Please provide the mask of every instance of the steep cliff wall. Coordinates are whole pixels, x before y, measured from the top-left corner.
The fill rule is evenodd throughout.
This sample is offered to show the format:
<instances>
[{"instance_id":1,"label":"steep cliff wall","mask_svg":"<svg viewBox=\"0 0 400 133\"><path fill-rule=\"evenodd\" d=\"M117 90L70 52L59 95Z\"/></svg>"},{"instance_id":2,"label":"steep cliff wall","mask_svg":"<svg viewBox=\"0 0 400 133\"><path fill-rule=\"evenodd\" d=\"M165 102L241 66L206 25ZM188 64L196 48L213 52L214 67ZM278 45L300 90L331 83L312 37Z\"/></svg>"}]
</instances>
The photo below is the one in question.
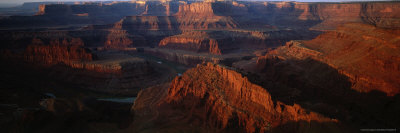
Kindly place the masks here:
<instances>
[{"instance_id":1,"label":"steep cliff wall","mask_svg":"<svg viewBox=\"0 0 400 133\"><path fill-rule=\"evenodd\" d=\"M179 35L165 38L159 42L159 47L171 48L174 49L181 49L198 52L207 52L213 54L221 54L221 50L217 47L219 47L217 40L211 38L204 32L186 32L186 33Z\"/></svg>"},{"instance_id":2,"label":"steep cliff wall","mask_svg":"<svg viewBox=\"0 0 400 133\"><path fill-rule=\"evenodd\" d=\"M52 66L55 65L62 64L72 68L87 70L99 72L112 73L120 73L122 69L121 65L109 64L102 64L88 63L96 59L96 55L92 53L89 49L85 48L82 40L78 38L51 39L51 40L44 39L40 39L34 38L31 44L27 46L23 53L23 59L26 61L36 65ZM16 58L20 55L17 54L15 58Z\"/></svg>"},{"instance_id":3,"label":"steep cliff wall","mask_svg":"<svg viewBox=\"0 0 400 133\"><path fill-rule=\"evenodd\" d=\"M150 16L150 14L143 14L147 16L132 16L124 18L124 23L128 28L136 30L142 30L146 29L155 30L182 30L205 29L218 29L233 28L238 26L231 17L227 16L218 16L214 14L212 8L211 3L193 3L189 4L180 5L177 13L172 16Z\"/></svg>"},{"instance_id":4,"label":"steep cliff wall","mask_svg":"<svg viewBox=\"0 0 400 133\"><path fill-rule=\"evenodd\" d=\"M214 3L206 2L203 2L199 3L195 3L182 5L179 7L179 11L174 15L179 23L179 28L182 29L230 29L238 27L238 25L234 20L232 17L225 15L227 16L217 15L215 13L215 8L213 8ZM222 10L226 9L227 8L223 8Z\"/></svg>"},{"instance_id":5,"label":"steep cliff wall","mask_svg":"<svg viewBox=\"0 0 400 133\"><path fill-rule=\"evenodd\" d=\"M314 10L309 10L309 14L313 14L318 17L322 21L321 26L327 26L331 25L333 26L350 22L362 22L385 28L399 28L398 24L400 23L400 16L398 15L400 11L399 6L400 8L400 3L397 2L393 3L361 3L339 4L321 4L311 5L307 8Z\"/></svg>"},{"instance_id":6,"label":"steep cliff wall","mask_svg":"<svg viewBox=\"0 0 400 133\"><path fill-rule=\"evenodd\" d=\"M127 47L133 44L133 41L129 38L126 30L112 29L106 39L105 45L103 45L107 48L120 48Z\"/></svg>"},{"instance_id":7,"label":"steep cliff wall","mask_svg":"<svg viewBox=\"0 0 400 133\"><path fill-rule=\"evenodd\" d=\"M45 14L46 6L44 5L39 5L38 10L39 11L35 14L40 15L41 15Z\"/></svg>"},{"instance_id":8,"label":"steep cliff wall","mask_svg":"<svg viewBox=\"0 0 400 133\"><path fill-rule=\"evenodd\" d=\"M53 4L49 5L41 5L39 6L39 10L37 14L38 15L67 15L72 14L72 10L70 6L71 5L61 4Z\"/></svg>"},{"instance_id":9,"label":"steep cliff wall","mask_svg":"<svg viewBox=\"0 0 400 133\"><path fill-rule=\"evenodd\" d=\"M135 47L142 46L146 46L146 41L144 37L135 35L129 34L128 30L132 30L128 28L126 29L123 28L124 24L125 21L123 20L120 21L114 24L114 26L108 30L109 32L106 38L104 45L105 48L109 48L114 49L130 47L137 46ZM130 25L133 26L138 26L136 25ZM141 27L144 28L146 27Z\"/></svg>"},{"instance_id":10,"label":"steep cliff wall","mask_svg":"<svg viewBox=\"0 0 400 133\"><path fill-rule=\"evenodd\" d=\"M74 61L91 61L93 58L91 52L88 50L83 48L83 44L82 40L73 38L70 40L65 39L61 41L59 40L54 40L50 41L48 45L44 44L40 39L35 39L31 42L34 44L28 46L26 49L25 54L25 58L27 61L34 62L40 62L46 64L51 64L64 63L68 64Z\"/></svg>"},{"instance_id":11,"label":"steep cliff wall","mask_svg":"<svg viewBox=\"0 0 400 133\"><path fill-rule=\"evenodd\" d=\"M212 3L208 2L200 2L198 3L186 4L179 7L178 15L182 15L183 16L189 14L196 14L204 16L210 16L214 15L214 11L212 7Z\"/></svg>"},{"instance_id":12,"label":"steep cliff wall","mask_svg":"<svg viewBox=\"0 0 400 133\"><path fill-rule=\"evenodd\" d=\"M305 123L319 122L322 126L324 122L332 124L328 126L335 126L336 120L329 119L314 112L310 112L295 104L292 106L284 104L280 102L273 102L269 93L263 88L248 81L247 78L236 72L210 63L199 65L195 68L189 70L181 76L175 78L172 82L167 91L158 91L165 94L160 94L160 100L153 99L159 103L148 103L147 98L157 94L153 94L149 92L156 92L155 87L140 93L133 107L136 117L142 117L141 114L145 110L144 103L156 106L148 108L162 108L164 112L159 112L158 117L164 119L179 119L182 123L191 124L204 127L206 130L202 132L238 132L267 132L276 131L276 127L292 122L304 121ZM317 127L311 126L292 125L285 128L294 128L298 126L310 131ZM174 111L181 112L183 117L172 116ZM161 121L160 125L156 125L154 129L164 124ZM176 128L172 131L183 131L179 129ZM166 114L162 113L169 112Z\"/></svg>"},{"instance_id":13,"label":"steep cliff wall","mask_svg":"<svg viewBox=\"0 0 400 133\"><path fill-rule=\"evenodd\" d=\"M290 42L285 46L271 52L265 57L259 58L259 64L263 65L266 61L262 60L270 60L270 56L277 56L282 58L300 60L310 58L323 62L334 68L339 70L343 74L349 77L352 83L353 83L352 88L361 92L369 92L373 90L377 90L385 93L390 96L396 95L400 92L398 84L400 80L399 73L399 63L400 58L398 30L390 30L378 28L370 25L358 24L347 24L334 31L327 32L310 41L294 42Z\"/></svg>"},{"instance_id":14,"label":"steep cliff wall","mask_svg":"<svg viewBox=\"0 0 400 133\"><path fill-rule=\"evenodd\" d=\"M399 11L400 2L362 2L340 3L316 3L308 2L310 3L296 2L238 2L243 6L237 6L241 8L228 8L231 7L235 7L233 3L225 2L226 6L221 7L217 14L224 16L232 16L239 25L241 27L254 27L250 25L257 25L257 27L262 27L266 25L270 25L303 28L311 28L321 30L333 30L338 26L346 23L353 22L366 23L385 28L399 28L400 18L399 14L400 10ZM238 10L243 15L237 15L234 13L229 13ZM218 2L217 1L215 5L224 5Z\"/></svg>"},{"instance_id":15,"label":"steep cliff wall","mask_svg":"<svg viewBox=\"0 0 400 133\"><path fill-rule=\"evenodd\" d=\"M170 16L178 12L179 8L179 5L181 5L181 3L173 1L161 3L159 3L156 1L147 1L146 3L146 7L145 12L142 13L142 15L149 16Z\"/></svg>"},{"instance_id":16,"label":"steep cliff wall","mask_svg":"<svg viewBox=\"0 0 400 133\"><path fill-rule=\"evenodd\" d=\"M349 76L354 84L353 88L362 92L368 92L372 90L378 90L386 93L392 96L400 93L400 76L399 78L400 70L400 51L399 30L386 30L367 25L349 24L338 28L335 32L328 32L319 36L319 37L310 41L305 41L303 46L319 51L324 54L323 58L325 62L342 71L345 75Z\"/></svg>"},{"instance_id":17,"label":"steep cliff wall","mask_svg":"<svg viewBox=\"0 0 400 133\"><path fill-rule=\"evenodd\" d=\"M160 40L168 36L175 35L180 33L179 24L176 19L172 16L128 16L116 23L110 28L106 28L109 32L107 36L106 47L119 47L136 46L134 47L143 46L157 46Z\"/></svg>"},{"instance_id":18,"label":"steep cliff wall","mask_svg":"<svg viewBox=\"0 0 400 133\"><path fill-rule=\"evenodd\" d=\"M45 42L39 39L33 39L31 45L28 45L23 54L24 60L31 63L35 65L39 65L50 66L61 64L73 68L86 70L105 73L120 73L122 70L122 66L119 64L101 64L91 63L91 61L95 61L96 55L92 53L89 49L85 48L81 39L77 38L73 38L71 39L62 39L64 40L55 39L48 42ZM20 55L16 54L18 55L13 55L18 57Z\"/></svg>"},{"instance_id":19,"label":"steep cliff wall","mask_svg":"<svg viewBox=\"0 0 400 133\"><path fill-rule=\"evenodd\" d=\"M142 31L149 30L179 30L176 28L180 25L179 24L175 18L170 16L128 16L130 17L125 17L121 22L123 27L130 30Z\"/></svg>"}]
</instances>

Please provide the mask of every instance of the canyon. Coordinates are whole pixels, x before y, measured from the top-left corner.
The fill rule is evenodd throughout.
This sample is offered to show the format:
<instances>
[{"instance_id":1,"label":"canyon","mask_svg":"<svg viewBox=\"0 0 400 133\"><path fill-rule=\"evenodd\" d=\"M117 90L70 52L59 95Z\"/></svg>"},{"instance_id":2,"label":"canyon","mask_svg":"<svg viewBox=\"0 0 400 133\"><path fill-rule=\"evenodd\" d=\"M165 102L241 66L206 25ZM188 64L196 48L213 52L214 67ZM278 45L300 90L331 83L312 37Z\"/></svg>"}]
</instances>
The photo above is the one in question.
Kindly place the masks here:
<instances>
[{"instance_id":1,"label":"canyon","mask_svg":"<svg viewBox=\"0 0 400 133\"><path fill-rule=\"evenodd\" d=\"M174 0L172 1L129 1L73 2L58 3L51 2L27 3L15 9L15 13L5 9L0 11L0 32L0 63L2 67L0 82L0 132L189 132L277 132L360 132L360 129L397 129L400 124L400 95L400 2L395 1L373 2L337 2L221 1L196 1Z\"/></svg>"}]
</instances>

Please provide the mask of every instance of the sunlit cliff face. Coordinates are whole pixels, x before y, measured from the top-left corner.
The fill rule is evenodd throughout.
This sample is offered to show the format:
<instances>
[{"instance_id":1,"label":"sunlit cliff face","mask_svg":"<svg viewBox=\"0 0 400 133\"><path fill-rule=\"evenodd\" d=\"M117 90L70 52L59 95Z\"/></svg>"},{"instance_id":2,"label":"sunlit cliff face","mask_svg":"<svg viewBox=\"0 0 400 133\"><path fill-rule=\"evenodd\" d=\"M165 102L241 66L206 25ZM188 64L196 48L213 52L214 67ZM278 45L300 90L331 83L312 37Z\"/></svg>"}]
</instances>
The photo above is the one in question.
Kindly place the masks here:
<instances>
[{"instance_id":1,"label":"sunlit cliff face","mask_svg":"<svg viewBox=\"0 0 400 133\"><path fill-rule=\"evenodd\" d=\"M303 121L317 123L334 128L338 125L337 120L324 117L317 113L308 111L296 104L292 105L286 105L280 101L273 102L269 93L263 88L248 81L247 78L236 72L211 63L203 64L189 70L182 75L174 79L167 90L161 87L155 87L150 90L152 93L145 91L141 93L133 108L138 117L150 117L142 113L144 108L143 103L154 105L156 109L165 111L158 111L158 115L147 118L157 121L161 124L169 124L161 122L161 118L168 118L168 114L174 112L173 108L178 108L182 109L183 116L180 118L174 117L184 124L186 121L188 125L199 125L203 126L211 131L227 131L236 126L237 130L243 132L265 132L290 123ZM146 97L151 97L154 95L160 95L159 99L157 103L147 103L151 101L146 101ZM287 126L288 131L297 127ZM166 108L170 105L172 108ZM144 130L139 128L139 131Z\"/></svg>"}]
</instances>

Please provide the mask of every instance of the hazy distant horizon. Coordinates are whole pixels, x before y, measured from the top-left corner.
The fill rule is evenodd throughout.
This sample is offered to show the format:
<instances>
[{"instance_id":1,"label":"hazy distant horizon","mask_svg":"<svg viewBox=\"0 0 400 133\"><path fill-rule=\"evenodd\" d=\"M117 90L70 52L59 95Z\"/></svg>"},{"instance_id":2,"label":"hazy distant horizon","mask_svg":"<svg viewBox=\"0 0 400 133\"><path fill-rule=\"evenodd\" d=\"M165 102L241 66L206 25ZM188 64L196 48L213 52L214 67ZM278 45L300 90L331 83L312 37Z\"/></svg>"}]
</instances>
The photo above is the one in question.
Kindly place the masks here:
<instances>
[{"instance_id":1,"label":"hazy distant horizon","mask_svg":"<svg viewBox=\"0 0 400 133\"><path fill-rule=\"evenodd\" d=\"M25 2L67 2L84 1L132 1L130 0L1 0L0 3L0 7L14 6L23 4ZM308 2L340 2L357 1L400 1L400 0L242 0L243 1L291 1Z\"/></svg>"}]
</instances>

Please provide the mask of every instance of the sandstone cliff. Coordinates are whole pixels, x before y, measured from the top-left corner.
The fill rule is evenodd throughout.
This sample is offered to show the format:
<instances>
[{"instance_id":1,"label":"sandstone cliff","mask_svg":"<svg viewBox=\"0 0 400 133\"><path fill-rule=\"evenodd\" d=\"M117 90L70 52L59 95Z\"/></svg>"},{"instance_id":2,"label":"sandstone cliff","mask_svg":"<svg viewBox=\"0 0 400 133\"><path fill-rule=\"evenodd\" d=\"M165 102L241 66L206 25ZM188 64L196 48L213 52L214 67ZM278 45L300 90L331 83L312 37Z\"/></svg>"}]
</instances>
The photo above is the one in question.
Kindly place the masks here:
<instances>
[{"instance_id":1,"label":"sandstone cliff","mask_svg":"<svg viewBox=\"0 0 400 133\"><path fill-rule=\"evenodd\" d=\"M400 70L400 51L399 30L386 30L367 25L349 24L339 28L333 32L328 32L319 36L319 37L313 40L304 42L304 46L322 52L325 62L336 68L337 68L350 78L354 84L353 88L362 92L368 92L374 90L378 90L386 93L391 96L395 95L400 93L400 76L399 78Z\"/></svg>"},{"instance_id":2,"label":"sandstone cliff","mask_svg":"<svg viewBox=\"0 0 400 133\"><path fill-rule=\"evenodd\" d=\"M44 44L40 39L33 39L32 44L27 47L25 53L25 58L27 61L34 62L40 62L45 64L70 63L74 61L90 61L93 59L92 55L89 50L83 48L83 44L82 40L73 38L70 40L65 39L61 41L59 40L54 40L50 41L48 45Z\"/></svg>"},{"instance_id":3,"label":"sandstone cliff","mask_svg":"<svg viewBox=\"0 0 400 133\"><path fill-rule=\"evenodd\" d=\"M179 35L165 38L159 42L159 47L163 47L177 49L181 49L193 51L198 52L207 52L213 54L221 54L221 50L219 49L219 45L217 41L217 40L211 38L204 32L188 32L190 33L186 33Z\"/></svg>"},{"instance_id":4,"label":"sandstone cliff","mask_svg":"<svg viewBox=\"0 0 400 133\"><path fill-rule=\"evenodd\" d=\"M164 2L158 3L158 1L147 1L145 10L142 14L142 15L149 16L170 16L178 12L179 8L179 5L183 4L181 2L171 1Z\"/></svg>"},{"instance_id":5,"label":"sandstone cliff","mask_svg":"<svg viewBox=\"0 0 400 133\"><path fill-rule=\"evenodd\" d=\"M398 110L399 79L398 75L399 71L396 66L398 66L398 47L398 30L384 29L369 25L352 23L344 25L333 31L329 31L310 41L291 41L286 45L270 51L264 56L259 58L257 62L259 69L262 69L253 75L259 75L250 79L266 88L270 88L269 91L273 97L286 103L296 102L306 108L309 108L327 116L333 116L347 125L351 125L359 129L372 126L391 127L399 124L398 118L393 117ZM384 122L374 121L377 119L387 120ZM388 112L388 109L393 110Z\"/></svg>"},{"instance_id":6,"label":"sandstone cliff","mask_svg":"<svg viewBox=\"0 0 400 133\"><path fill-rule=\"evenodd\" d=\"M142 46L146 46L146 40L141 36L136 36L128 33L129 28L127 29L122 28L125 26L124 23L126 21L122 20L114 24L114 26L108 30L109 32L106 38L104 45L105 48L113 48L113 49L130 47L137 46L135 47ZM144 28L146 27L141 27Z\"/></svg>"},{"instance_id":7,"label":"sandstone cliff","mask_svg":"<svg viewBox=\"0 0 400 133\"><path fill-rule=\"evenodd\" d=\"M92 71L106 73L121 73L122 69L121 65L117 64L103 64L89 63L97 57L90 50L84 47L82 40L75 38L70 39L65 39L60 41L59 39L52 40L49 42L44 42L39 39L33 39L31 45L28 45L23 54L25 61L38 65L50 66L62 64L72 68Z\"/></svg>"},{"instance_id":8,"label":"sandstone cliff","mask_svg":"<svg viewBox=\"0 0 400 133\"><path fill-rule=\"evenodd\" d=\"M175 18L170 16L128 16L123 19L122 22L120 22L124 28L131 30L139 31L152 30L178 30L177 28L179 24L177 22Z\"/></svg>"},{"instance_id":9,"label":"sandstone cliff","mask_svg":"<svg viewBox=\"0 0 400 133\"><path fill-rule=\"evenodd\" d=\"M327 32L310 41L290 42L285 46L271 52L267 56L259 58L259 64L262 68L267 62L271 61L271 56L278 56L279 58L290 59L295 59L299 60L303 59L310 58L323 62L334 68L339 70L343 74L349 77L352 83L353 83L352 88L361 92L369 92L373 90L377 90L385 93L390 96L396 95L400 92L398 84L400 80L399 73L399 66L400 56L398 36L400 31L396 30L388 30L374 27L373 25L355 24L347 24L334 31Z\"/></svg>"},{"instance_id":10,"label":"sandstone cliff","mask_svg":"<svg viewBox=\"0 0 400 133\"><path fill-rule=\"evenodd\" d=\"M179 5L179 11L171 16L159 15L155 16L151 16L151 14L143 14L146 16L132 16L124 18L124 23L127 27L133 30L142 30L146 29L157 30L185 30L202 29L206 30L207 29L231 29L237 27L237 25L231 17L227 16L219 16L214 14L212 8L211 3L203 3L199 2L201 3L196 3ZM167 14L172 14L171 12Z\"/></svg>"},{"instance_id":11,"label":"sandstone cliff","mask_svg":"<svg viewBox=\"0 0 400 133\"><path fill-rule=\"evenodd\" d=\"M180 30L181 29L230 29L238 27L238 24L234 21L232 17L228 16L217 15L215 12L216 8L215 6L214 8L215 3L206 2L203 2L199 3L195 3L182 5L179 7L179 11L174 15L179 23ZM224 10L226 8L224 8L220 10Z\"/></svg>"},{"instance_id":12,"label":"sandstone cliff","mask_svg":"<svg viewBox=\"0 0 400 133\"><path fill-rule=\"evenodd\" d=\"M122 70L122 66L119 64L104 64L98 63L100 64L93 63L97 57L96 55L92 53L89 49L84 47L84 44L82 40L78 38L73 38L55 39L42 41L41 39L34 38L32 41L31 45L28 45L23 54L24 60L33 64L36 65L52 66L61 64L72 68L92 71L104 73L120 73Z\"/></svg>"},{"instance_id":13,"label":"sandstone cliff","mask_svg":"<svg viewBox=\"0 0 400 133\"><path fill-rule=\"evenodd\" d=\"M209 63L207 64L199 65L195 68L189 70L182 75L174 79L168 89L164 91L163 87L158 87L158 93L156 87L151 88L140 93L133 107L135 113L135 117L142 117L146 116L143 111L154 108L164 111L159 113L151 120L160 121L160 125L156 125L155 129L163 124L161 119L178 119L171 123L182 122L204 127L203 132L258 132L279 131L277 127L293 122L303 121L307 123L318 122L327 127L334 126L337 121L329 119L314 112L310 112L296 104L292 105L286 105L280 102L273 102L269 93L263 88L248 81L247 78L236 72L223 67ZM180 129L174 127L174 130L165 129L160 131L185 131L184 128ZM300 125L296 125L310 131L316 127L312 126L304 127ZM153 103L149 101L149 97L154 98ZM295 128L288 125L286 128ZM153 97L157 94L160 98ZM146 108L145 104L150 105ZM173 116L179 114L182 116ZM330 124L322 124L325 122Z\"/></svg>"},{"instance_id":14,"label":"sandstone cliff","mask_svg":"<svg viewBox=\"0 0 400 133\"><path fill-rule=\"evenodd\" d=\"M393 3L384 2L380 3L375 3L354 3L332 4L311 4L305 7L301 4L295 9L300 9L305 11L298 18L303 19L316 18L322 21L321 23L316 26L316 28L324 28L322 27L330 28L328 27L334 28L339 25L344 24L350 22L362 22L380 27L389 28L400 28L398 25L400 22L399 20L400 16L398 15L400 11L399 6L400 8L400 3L397 2Z\"/></svg>"}]
</instances>

